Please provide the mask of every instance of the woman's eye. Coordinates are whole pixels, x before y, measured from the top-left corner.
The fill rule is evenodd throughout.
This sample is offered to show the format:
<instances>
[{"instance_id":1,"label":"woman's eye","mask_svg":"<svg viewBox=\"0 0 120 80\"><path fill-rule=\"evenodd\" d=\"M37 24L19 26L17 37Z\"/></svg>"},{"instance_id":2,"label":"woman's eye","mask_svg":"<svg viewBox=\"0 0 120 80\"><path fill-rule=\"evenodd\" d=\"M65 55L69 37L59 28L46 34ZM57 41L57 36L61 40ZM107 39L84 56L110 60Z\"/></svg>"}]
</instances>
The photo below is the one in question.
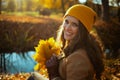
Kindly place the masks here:
<instances>
[{"instance_id":1,"label":"woman's eye","mask_svg":"<svg viewBox=\"0 0 120 80\"><path fill-rule=\"evenodd\" d=\"M71 26L78 27L78 24L74 23L71 24L73 25Z\"/></svg>"},{"instance_id":2,"label":"woman's eye","mask_svg":"<svg viewBox=\"0 0 120 80\"><path fill-rule=\"evenodd\" d=\"M65 19L67 20L64 20L63 24L66 25L71 25L73 27L78 27L78 24L74 22L69 22L69 20Z\"/></svg>"},{"instance_id":3,"label":"woman's eye","mask_svg":"<svg viewBox=\"0 0 120 80\"><path fill-rule=\"evenodd\" d=\"M65 23L68 24L69 23L68 20L65 20Z\"/></svg>"}]
</instances>

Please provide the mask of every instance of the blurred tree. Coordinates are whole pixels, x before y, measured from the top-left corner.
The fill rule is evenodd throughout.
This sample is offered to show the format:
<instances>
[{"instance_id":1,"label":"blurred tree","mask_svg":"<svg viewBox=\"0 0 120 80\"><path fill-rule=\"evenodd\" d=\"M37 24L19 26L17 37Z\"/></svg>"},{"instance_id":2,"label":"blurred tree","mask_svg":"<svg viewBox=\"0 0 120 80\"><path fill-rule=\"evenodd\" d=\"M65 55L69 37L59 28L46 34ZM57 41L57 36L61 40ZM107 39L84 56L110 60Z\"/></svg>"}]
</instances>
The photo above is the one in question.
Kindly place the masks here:
<instances>
[{"instance_id":1,"label":"blurred tree","mask_svg":"<svg viewBox=\"0 0 120 80\"><path fill-rule=\"evenodd\" d=\"M120 0L112 0L109 2L113 5L111 6L115 6L117 9L117 11L115 12L117 12L115 16L119 17L118 18L119 23L120 21Z\"/></svg>"},{"instance_id":2,"label":"blurred tree","mask_svg":"<svg viewBox=\"0 0 120 80\"><path fill-rule=\"evenodd\" d=\"M22 0L22 5L23 3L22 8L22 10L24 11L28 10L26 11L36 11L40 5L41 2L40 1L42 0ZM42 1L43 3L44 1L45 0Z\"/></svg>"},{"instance_id":3,"label":"blurred tree","mask_svg":"<svg viewBox=\"0 0 120 80\"><path fill-rule=\"evenodd\" d=\"M7 7L8 11L12 12L15 11L16 7L15 2L15 0L8 0L8 4Z\"/></svg>"},{"instance_id":4,"label":"blurred tree","mask_svg":"<svg viewBox=\"0 0 120 80\"><path fill-rule=\"evenodd\" d=\"M2 1L3 0L0 0L0 15L1 13L2 9L1 11L2 7L1 9L2 5L1 7Z\"/></svg>"},{"instance_id":5,"label":"blurred tree","mask_svg":"<svg viewBox=\"0 0 120 80\"><path fill-rule=\"evenodd\" d=\"M58 8L56 9L60 8L61 4L61 0L43 0L45 1L41 0L40 1L40 5L42 5L42 7L50 9L53 9Z\"/></svg>"},{"instance_id":6,"label":"blurred tree","mask_svg":"<svg viewBox=\"0 0 120 80\"><path fill-rule=\"evenodd\" d=\"M64 15L65 13L65 11L64 0L61 0L62 11Z\"/></svg>"},{"instance_id":7,"label":"blurred tree","mask_svg":"<svg viewBox=\"0 0 120 80\"><path fill-rule=\"evenodd\" d=\"M26 9L27 11L31 11L33 3L31 2L34 0L25 0L26 2Z\"/></svg>"},{"instance_id":8,"label":"blurred tree","mask_svg":"<svg viewBox=\"0 0 120 80\"><path fill-rule=\"evenodd\" d=\"M20 10L22 11L26 11L27 7L27 5L26 0L22 0L21 3L22 6L21 6Z\"/></svg>"},{"instance_id":9,"label":"blurred tree","mask_svg":"<svg viewBox=\"0 0 120 80\"><path fill-rule=\"evenodd\" d=\"M79 3L79 0L61 0L61 6L63 13L64 14L67 9L71 6L75 4Z\"/></svg>"},{"instance_id":10,"label":"blurred tree","mask_svg":"<svg viewBox=\"0 0 120 80\"><path fill-rule=\"evenodd\" d=\"M102 0L102 7L101 5L102 11L102 17L101 15L102 19L103 20L99 20L96 22L96 26L95 27L100 38L103 43L105 50L107 50L105 49L109 50L109 52L106 57L111 58L118 58L120 54L119 53L120 45L120 41L119 43L120 39L120 24L116 22L118 21L115 20L115 21L111 19L110 20L110 16L111 16L109 12L109 7L110 9L114 7L112 6L111 8L109 5L109 0ZM116 1L118 0L113 0ZM120 0L117 1L119 2ZM119 14L120 16L120 13Z\"/></svg>"},{"instance_id":11,"label":"blurred tree","mask_svg":"<svg viewBox=\"0 0 120 80\"><path fill-rule=\"evenodd\" d=\"M118 18L119 23L120 21L120 0L116 0L116 1L118 8L118 14L117 12Z\"/></svg>"},{"instance_id":12,"label":"blurred tree","mask_svg":"<svg viewBox=\"0 0 120 80\"><path fill-rule=\"evenodd\" d=\"M6 11L7 9L8 0L1 0L1 10Z\"/></svg>"},{"instance_id":13,"label":"blurred tree","mask_svg":"<svg viewBox=\"0 0 120 80\"><path fill-rule=\"evenodd\" d=\"M22 7L23 11L27 11L25 10L30 11L36 11L37 7L38 9L39 4L39 0L22 0L23 7L22 5Z\"/></svg>"},{"instance_id":14,"label":"blurred tree","mask_svg":"<svg viewBox=\"0 0 120 80\"><path fill-rule=\"evenodd\" d=\"M39 0L40 2L41 7L51 9L56 11L57 10L61 11L62 9L63 15L65 13L66 9L67 9L71 6L75 4L79 3L79 0Z\"/></svg>"},{"instance_id":15,"label":"blurred tree","mask_svg":"<svg viewBox=\"0 0 120 80\"><path fill-rule=\"evenodd\" d=\"M33 5L32 6L32 11L36 11L38 8L39 6L40 8L40 3L39 2L41 1L37 0L32 0Z\"/></svg>"},{"instance_id":16,"label":"blurred tree","mask_svg":"<svg viewBox=\"0 0 120 80\"><path fill-rule=\"evenodd\" d=\"M109 14L109 0L102 0L102 20L106 21L107 23L110 19Z\"/></svg>"}]
</instances>

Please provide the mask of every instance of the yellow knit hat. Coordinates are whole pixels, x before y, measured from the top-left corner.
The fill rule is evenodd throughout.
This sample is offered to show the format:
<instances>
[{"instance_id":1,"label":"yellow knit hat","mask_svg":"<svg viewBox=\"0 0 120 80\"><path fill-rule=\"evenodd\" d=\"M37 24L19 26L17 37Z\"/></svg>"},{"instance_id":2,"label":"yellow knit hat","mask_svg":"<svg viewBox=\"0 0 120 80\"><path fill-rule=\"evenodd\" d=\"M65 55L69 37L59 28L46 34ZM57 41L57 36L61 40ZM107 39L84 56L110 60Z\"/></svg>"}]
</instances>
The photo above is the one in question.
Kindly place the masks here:
<instances>
[{"instance_id":1,"label":"yellow knit hat","mask_svg":"<svg viewBox=\"0 0 120 80\"><path fill-rule=\"evenodd\" d=\"M78 19L87 29L89 32L91 30L94 23L97 15L95 11L91 9L91 8L84 5L79 4L75 4L77 5L74 5L68 9L64 16L65 17L68 15L72 16Z\"/></svg>"}]
</instances>

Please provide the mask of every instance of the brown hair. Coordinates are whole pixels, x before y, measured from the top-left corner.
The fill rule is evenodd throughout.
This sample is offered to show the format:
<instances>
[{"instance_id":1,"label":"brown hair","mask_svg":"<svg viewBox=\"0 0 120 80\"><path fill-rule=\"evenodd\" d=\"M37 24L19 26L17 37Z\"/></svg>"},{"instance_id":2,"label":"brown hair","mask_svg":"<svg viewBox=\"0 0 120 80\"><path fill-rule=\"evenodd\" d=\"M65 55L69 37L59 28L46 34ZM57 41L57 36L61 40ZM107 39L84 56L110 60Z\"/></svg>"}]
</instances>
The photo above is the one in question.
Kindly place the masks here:
<instances>
[{"instance_id":1,"label":"brown hair","mask_svg":"<svg viewBox=\"0 0 120 80\"><path fill-rule=\"evenodd\" d=\"M70 44L66 46L67 41L64 39L63 34L63 26L61 26L58 32L57 40L62 43L62 48L66 56L70 56L68 55L74 52L74 51L80 48L84 49L87 53L88 56L90 60L93 65L94 69L96 72L96 78L99 79L100 79L101 73L103 72L104 68L103 62L102 59L102 51L98 43L97 41L96 43L95 37L92 36L80 21L79 22L79 29L78 33L75 38L74 38L72 42L68 43Z\"/></svg>"}]
</instances>

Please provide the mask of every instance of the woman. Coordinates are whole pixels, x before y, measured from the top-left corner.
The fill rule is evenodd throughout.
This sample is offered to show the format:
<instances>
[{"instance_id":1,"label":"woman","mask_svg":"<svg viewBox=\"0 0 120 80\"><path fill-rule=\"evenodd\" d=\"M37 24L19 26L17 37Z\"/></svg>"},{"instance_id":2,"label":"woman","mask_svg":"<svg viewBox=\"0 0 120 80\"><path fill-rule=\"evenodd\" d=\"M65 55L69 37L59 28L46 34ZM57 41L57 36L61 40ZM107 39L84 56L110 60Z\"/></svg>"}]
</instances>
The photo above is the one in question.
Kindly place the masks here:
<instances>
[{"instance_id":1,"label":"woman","mask_svg":"<svg viewBox=\"0 0 120 80\"><path fill-rule=\"evenodd\" d=\"M102 60L102 52L97 42L96 42L94 37L90 34L90 30L91 30L94 23L97 15L96 14L92 9L84 5L83 5L78 4L73 6L68 9L64 16L64 20L58 32L57 40L62 44L62 53L65 55L60 60L55 57L57 56L53 55L46 63L46 66L48 71L49 77L50 80L93 80L95 79L100 80L101 75L102 71L103 73L104 67Z\"/></svg>"}]
</instances>

